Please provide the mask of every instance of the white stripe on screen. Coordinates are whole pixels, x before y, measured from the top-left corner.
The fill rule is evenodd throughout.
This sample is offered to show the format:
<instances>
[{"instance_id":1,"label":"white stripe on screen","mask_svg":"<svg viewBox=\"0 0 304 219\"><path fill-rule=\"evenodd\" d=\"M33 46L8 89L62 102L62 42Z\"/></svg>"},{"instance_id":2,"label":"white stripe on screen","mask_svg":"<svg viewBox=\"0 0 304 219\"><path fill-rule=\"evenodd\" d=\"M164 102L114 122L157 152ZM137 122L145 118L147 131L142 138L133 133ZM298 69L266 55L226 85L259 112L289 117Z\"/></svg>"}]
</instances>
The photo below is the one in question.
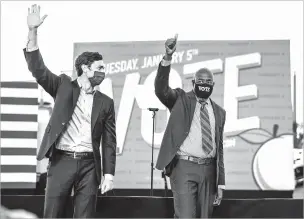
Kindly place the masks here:
<instances>
[{"instance_id":1,"label":"white stripe on screen","mask_svg":"<svg viewBox=\"0 0 304 219\"><path fill-rule=\"evenodd\" d=\"M37 165L37 161L36 156L22 155L1 155L1 166L4 165ZM1 180L2 182L2 179Z\"/></svg>"},{"instance_id":2,"label":"white stripe on screen","mask_svg":"<svg viewBox=\"0 0 304 219\"><path fill-rule=\"evenodd\" d=\"M38 105L15 105L1 104L1 114L28 114L26 115L31 114L37 115L38 113Z\"/></svg>"},{"instance_id":3,"label":"white stripe on screen","mask_svg":"<svg viewBox=\"0 0 304 219\"><path fill-rule=\"evenodd\" d=\"M2 139L1 140L1 148L37 148L38 143L37 140L38 139L28 139L24 138L19 139L15 138L4 138Z\"/></svg>"},{"instance_id":4,"label":"white stripe on screen","mask_svg":"<svg viewBox=\"0 0 304 219\"><path fill-rule=\"evenodd\" d=\"M37 132L38 128L38 122L24 122L6 121L1 122L1 131L32 131Z\"/></svg>"},{"instance_id":5,"label":"white stripe on screen","mask_svg":"<svg viewBox=\"0 0 304 219\"><path fill-rule=\"evenodd\" d=\"M37 88L33 89L29 88L28 89L24 88L1 88L1 97L9 97L26 98L38 98L39 94L39 92Z\"/></svg>"},{"instance_id":6,"label":"white stripe on screen","mask_svg":"<svg viewBox=\"0 0 304 219\"><path fill-rule=\"evenodd\" d=\"M1 173L1 183L8 182L31 182L36 183L37 179L37 175L36 172L34 173Z\"/></svg>"}]
</instances>

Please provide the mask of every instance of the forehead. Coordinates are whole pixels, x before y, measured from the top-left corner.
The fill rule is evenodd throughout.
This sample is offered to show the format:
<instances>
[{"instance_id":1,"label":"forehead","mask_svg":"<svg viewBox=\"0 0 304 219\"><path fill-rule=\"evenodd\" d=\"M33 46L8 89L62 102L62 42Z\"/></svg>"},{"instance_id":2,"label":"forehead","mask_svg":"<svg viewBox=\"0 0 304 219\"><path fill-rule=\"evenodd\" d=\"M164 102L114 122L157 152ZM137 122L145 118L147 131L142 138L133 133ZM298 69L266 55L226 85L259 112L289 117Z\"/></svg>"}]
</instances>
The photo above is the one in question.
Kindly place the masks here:
<instances>
[{"instance_id":1,"label":"forehead","mask_svg":"<svg viewBox=\"0 0 304 219\"><path fill-rule=\"evenodd\" d=\"M99 61L94 61L91 65L91 67L97 67L104 66L104 64L103 60L97 60Z\"/></svg>"},{"instance_id":2,"label":"forehead","mask_svg":"<svg viewBox=\"0 0 304 219\"><path fill-rule=\"evenodd\" d=\"M195 79L199 80L200 79L209 80L213 80L213 74L209 71L210 72L206 71L198 71L197 73L196 71L195 78Z\"/></svg>"}]
</instances>

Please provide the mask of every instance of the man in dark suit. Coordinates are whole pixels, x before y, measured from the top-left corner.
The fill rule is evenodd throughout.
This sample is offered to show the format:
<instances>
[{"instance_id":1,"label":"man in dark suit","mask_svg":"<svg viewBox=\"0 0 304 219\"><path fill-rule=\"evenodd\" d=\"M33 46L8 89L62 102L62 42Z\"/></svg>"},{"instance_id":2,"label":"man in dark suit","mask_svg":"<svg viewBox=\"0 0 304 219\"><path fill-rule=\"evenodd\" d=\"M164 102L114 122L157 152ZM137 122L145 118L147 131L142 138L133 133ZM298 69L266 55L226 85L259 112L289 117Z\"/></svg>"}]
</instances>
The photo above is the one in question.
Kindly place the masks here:
<instances>
[{"instance_id":1,"label":"man in dark suit","mask_svg":"<svg viewBox=\"0 0 304 219\"><path fill-rule=\"evenodd\" d=\"M223 133L225 121L225 111L213 101L209 98L212 92L214 84L213 75L207 68L200 69L196 72L192 81L193 85L193 91L187 92L179 88L175 89L171 89L168 84L172 56L176 49L177 35L175 37L167 40L165 44L166 54L159 65L157 75L155 81L155 92L160 101L170 110L171 114L169 120L162 142L156 166L160 170L165 170L166 175L170 177L171 188L174 196L174 203L175 217L180 218L194 218L198 217L205 218L211 217L213 209L213 205L219 205L223 195L223 190L225 187L225 177L223 155Z\"/></svg>"},{"instance_id":2,"label":"man in dark suit","mask_svg":"<svg viewBox=\"0 0 304 219\"><path fill-rule=\"evenodd\" d=\"M49 164L47 172L47 182L44 209L44 218L55 218L62 217L66 202L71 193L72 189L74 190L74 217L79 218L93 218L95 213L98 188L101 183L102 194L103 193L113 189L113 179L115 171L116 157L116 136L114 103L112 99L95 89L103 80L105 76L105 68L102 56L96 52L84 52L75 60L75 65L78 76L77 80L71 81L71 78L63 74L58 76L50 71L45 65L39 50L37 42L37 29L43 22L46 16L40 17L40 8L34 5L29 9L27 19L29 31L28 38L28 42L24 54L30 71L40 85L53 97L55 102L53 111L49 122L46 128L37 158L39 161L45 157L49 157ZM104 175L103 182L101 176ZM102 146L100 151L100 143Z\"/></svg>"}]
</instances>

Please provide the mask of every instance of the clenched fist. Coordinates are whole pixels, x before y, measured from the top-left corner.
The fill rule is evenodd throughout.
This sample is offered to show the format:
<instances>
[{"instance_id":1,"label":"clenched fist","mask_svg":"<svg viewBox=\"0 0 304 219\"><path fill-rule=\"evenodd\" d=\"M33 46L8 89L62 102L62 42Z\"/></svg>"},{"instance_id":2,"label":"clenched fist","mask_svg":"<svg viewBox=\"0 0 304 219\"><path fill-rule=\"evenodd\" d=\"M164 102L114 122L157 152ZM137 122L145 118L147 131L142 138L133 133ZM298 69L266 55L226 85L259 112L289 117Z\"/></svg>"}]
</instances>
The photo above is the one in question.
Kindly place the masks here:
<instances>
[{"instance_id":1,"label":"clenched fist","mask_svg":"<svg viewBox=\"0 0 304 219\"><path fill-rule=\"evenodd\" d=\"M176 45L178 36L178 34L175 34L174 38L170 38L166 40L165 44L166 56L171 57L172 57L172 56L176 49Z\"/></svg>"},{"instance_id":2,"label":"clenched fist","mask_svg":"<svg viewBox=\"0 0 304 219\"><path fill-rule=\"evenodd\" d=\"M48 15L44 15L41 19L40 16L40 6L38 6L35 4L30 7L32 8L28 8L28 13L27 20L28 28L31 30L39 27L44 21L47 16Z\"/></svg>"}]
</instances>

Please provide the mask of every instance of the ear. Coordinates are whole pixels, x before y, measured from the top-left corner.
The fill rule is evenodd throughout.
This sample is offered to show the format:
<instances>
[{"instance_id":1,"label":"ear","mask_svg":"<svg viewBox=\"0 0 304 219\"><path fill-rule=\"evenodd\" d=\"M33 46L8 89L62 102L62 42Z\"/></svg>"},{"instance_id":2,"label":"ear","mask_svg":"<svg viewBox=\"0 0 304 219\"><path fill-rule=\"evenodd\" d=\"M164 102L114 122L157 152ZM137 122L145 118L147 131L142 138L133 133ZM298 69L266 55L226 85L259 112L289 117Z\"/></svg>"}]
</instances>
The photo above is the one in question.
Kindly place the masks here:
<instances>
[{"instance_id":1,"label":"ear","mask_svg":"<svg viewBox=\"0 0 304 219\"><path fill-rule=\"evenodd\" d=\"M85 64L81 65L81 68L84 73L88 71L89 70L87 65L83 65Z\"/></svg>"},{"instance_id":2,"label":"ear","mask_svg":"<svg viewBox=\"0 0 304 219\"><path fill-rule=\"evenodd\" d=\"M215 82L213 82L213 87L215 84Z\"/></svg>"},{"instance_id":3,"label":"ear","mask_svg":"<svg viewBox=\"0 0 304 219\"><path fill-rule=\"evenodd\" d=\"M192 78L192 84L194 87L195 82L194 78L193 80Z\"/></svg>"}]
</instances>

